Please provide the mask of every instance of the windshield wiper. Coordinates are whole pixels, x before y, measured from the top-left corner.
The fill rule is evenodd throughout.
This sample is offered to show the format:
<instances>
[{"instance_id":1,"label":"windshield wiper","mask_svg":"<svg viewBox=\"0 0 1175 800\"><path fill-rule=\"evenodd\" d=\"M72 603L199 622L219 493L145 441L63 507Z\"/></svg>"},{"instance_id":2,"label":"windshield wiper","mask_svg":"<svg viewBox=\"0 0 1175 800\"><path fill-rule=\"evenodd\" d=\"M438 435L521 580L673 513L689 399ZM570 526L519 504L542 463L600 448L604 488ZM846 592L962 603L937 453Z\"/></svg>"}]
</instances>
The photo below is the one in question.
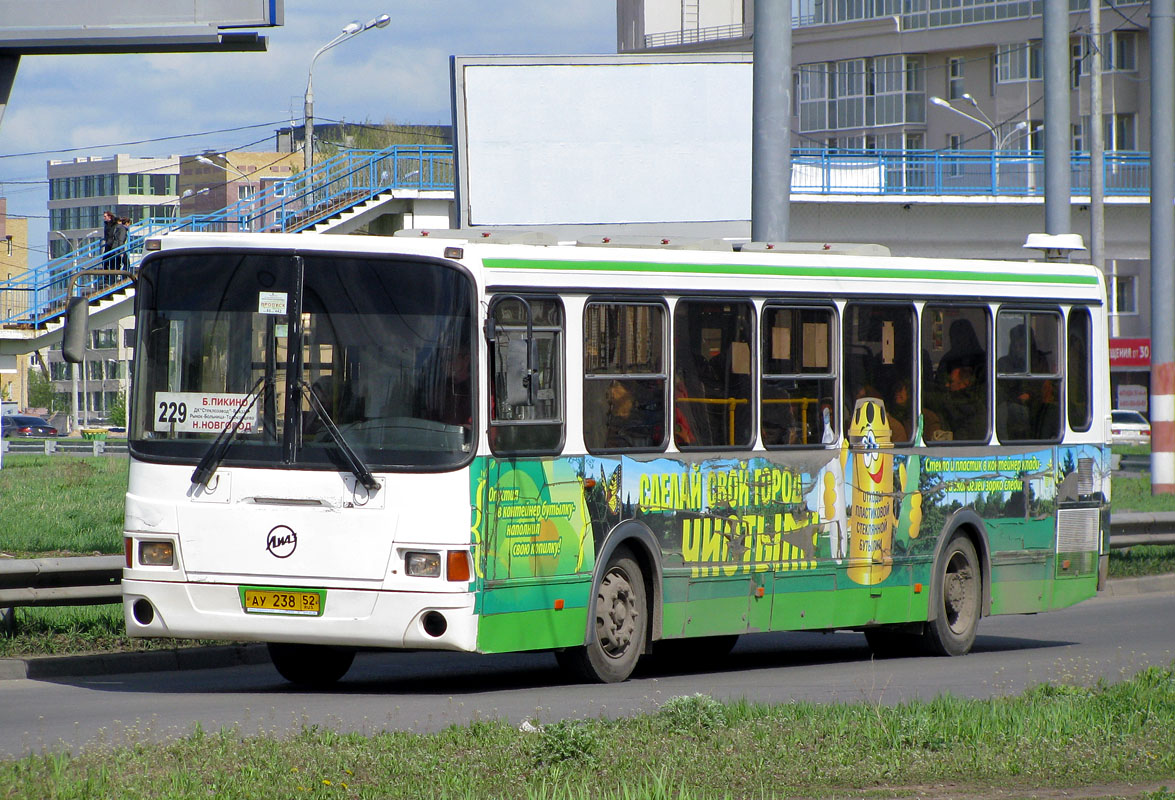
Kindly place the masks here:
<instances>
[{"instance_id":1,"label":"windshield wiper","mask_svg":"<svg viewBox=\"0 0 1175 800\"><path fill-rule=\"evenodd\" d=\"M193 472L191 479L192 484L207 487L208 482L223 459L228 447L236 436L239 424L255 405L263 390L272 383L272 379L262 376L254 385L246 397L248 403L242 403L231 416L226 426L213 442Z\"/></svg>"},{"instance_id":2,"label":"windshield wiper","mask_svg":"<svg viewBox=\"0 0 1175 800\"><path fill-rule=\"evenodd\" d=\"M373 493L379 490L380 486L369 469L351 447L325 408L317 395L307 381L301 380L300 385L314 410L319 416L324 426L342 453L350 469L360 484Z\"/></svg>"}]
</instances>

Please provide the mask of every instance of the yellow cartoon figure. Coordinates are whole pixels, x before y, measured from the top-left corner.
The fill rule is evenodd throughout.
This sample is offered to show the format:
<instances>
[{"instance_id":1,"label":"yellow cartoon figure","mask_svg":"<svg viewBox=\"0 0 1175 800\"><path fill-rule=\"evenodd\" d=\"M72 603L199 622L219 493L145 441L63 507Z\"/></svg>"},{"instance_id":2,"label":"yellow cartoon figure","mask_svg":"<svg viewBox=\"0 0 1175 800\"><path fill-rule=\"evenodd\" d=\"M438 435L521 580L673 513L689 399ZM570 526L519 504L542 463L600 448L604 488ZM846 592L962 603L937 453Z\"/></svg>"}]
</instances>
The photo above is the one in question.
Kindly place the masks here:
<instances>
[{"instance_id":1,"label":"yellow cartoon figure","mask_svg":"<svg viewBox=\"0 0 1175 800\"><path fill-rule=\"evenodd\" d=\"M848 519L849 535L849 578L856 583L866 585L881 583L892 571L892 556L895 525L891 431L883 401L869 396L856 400L849 430L849 441L853 458L851 509Z\"/></svg>"}]
</instances>

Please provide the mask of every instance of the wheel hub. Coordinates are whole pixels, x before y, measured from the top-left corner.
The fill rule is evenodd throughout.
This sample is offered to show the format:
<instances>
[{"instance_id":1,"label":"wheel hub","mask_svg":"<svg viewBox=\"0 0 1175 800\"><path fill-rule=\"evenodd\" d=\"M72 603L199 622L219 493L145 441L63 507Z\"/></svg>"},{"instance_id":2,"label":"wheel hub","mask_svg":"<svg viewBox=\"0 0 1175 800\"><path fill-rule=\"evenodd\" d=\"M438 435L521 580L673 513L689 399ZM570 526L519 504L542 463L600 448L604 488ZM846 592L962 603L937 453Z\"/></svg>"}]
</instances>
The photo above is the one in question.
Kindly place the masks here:
<instances>
[{"instance_id":1,"label":"wheel hub","mask_svg":"<svg viewBox=\"0 0 1175 800\"><path fill-rule=\"evenodd\" d=\"M598 599L597 628L597 635L604 652L611 657L620 657L627 651L632 642L637 625L636 599L627 578L618 572L609 572L602 581L600 595Z\"/></svg>"}]
</instances>

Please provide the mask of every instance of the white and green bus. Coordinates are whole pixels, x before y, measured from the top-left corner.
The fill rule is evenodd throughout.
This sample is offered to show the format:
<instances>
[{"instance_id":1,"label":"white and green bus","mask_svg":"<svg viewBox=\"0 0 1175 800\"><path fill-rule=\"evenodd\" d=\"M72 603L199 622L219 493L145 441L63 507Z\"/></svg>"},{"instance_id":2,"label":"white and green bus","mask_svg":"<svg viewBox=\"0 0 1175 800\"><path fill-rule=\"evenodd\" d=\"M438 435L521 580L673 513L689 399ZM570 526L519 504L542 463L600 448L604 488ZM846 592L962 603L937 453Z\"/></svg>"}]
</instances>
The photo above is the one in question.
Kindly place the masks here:
<instances>
[{"instance_id":1,"label":"white and green bus","mask_svg":"<svg viewBox=\"0 0 1175 800\"><path fill-rule=\"evenodd\" d=\"M876 246L814 249L649 240L530 243L497 234L416 231L390 238L287 235L171 234L152 242L139 272L123 585L129 635L267 642L277 671L296 684L327 685L344 676L358 648L428 649L491 653L545 650L588 681L624 681L643 654L665 649L714 656L744 634L767 631L862 631L875 653L966 654L984 615L1043 612L1094 596L1108 549L1108 374L1105 282L1090 265L892 257Z\"/></svg>"}]
</instances>

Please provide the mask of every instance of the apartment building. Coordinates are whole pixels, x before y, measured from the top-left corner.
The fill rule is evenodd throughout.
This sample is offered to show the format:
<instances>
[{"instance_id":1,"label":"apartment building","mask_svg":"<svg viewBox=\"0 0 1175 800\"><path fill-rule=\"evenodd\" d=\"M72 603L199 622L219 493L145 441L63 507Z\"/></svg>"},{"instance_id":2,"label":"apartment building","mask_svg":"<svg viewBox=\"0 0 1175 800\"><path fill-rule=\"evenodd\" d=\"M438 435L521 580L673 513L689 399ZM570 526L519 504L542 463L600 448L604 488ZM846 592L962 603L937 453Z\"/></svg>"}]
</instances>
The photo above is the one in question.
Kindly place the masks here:
<instances>
[{"instance_id":1,"label":"apartment building","mask_svg":"<svg viewBox=\"0 0 1175 800\"><path fill-rule=\"evenodd\" d=\"M823 0L797 0L793 5L793 146L850 149L1012 150L1039 149L1043 113L1042 3L1038 0ZM751 51L754 0L620 0L618 7L618 51L622 53ZM1147 33L1149 2L1103 4L1100 51L1104 73L1102 122L1107 150L1148 150L1149 80ZM1090 120L1088 66L1095 50L1088 38L1088 0L1070 0L1071 111L1070 138L1074 151L1087 150Z\"/></svg>"},{"instance_id":2,"label":"apartment building","mask_svg":"<svg viewBox=\"0 0 1175 800\"><path fill-rule=\"evenodd\" d=\"M1043 147L1043 3L1039 0L793 0L793 92L792 147L836 151L994 151L1002 159ZM1101 41L1089 40L1089 0L1070 0L1070 116L1067 130L1075 157L1088 152L1090 124L1100 118L1107 152L1150 151L1149 1L1104 2L1101 8ZM753 0L617 0L617 32L619 53L752 52ZM1106 270L1111 285L1112 335L1119 344L1115 352L1135 353L1112 364L1114 389L1128 384L1141 388L1148 382L1149 362L1136 356L1149 342L1149 260L1107 251ZM1101 57L1103 106L1098 115L1090 109L1090 63ZM1020 174L1016 180L1043 183L1043 175ZM972 213L983 214L986 206L976 203ZM1026 158L1021 170L1035 169Z\"/></svg>"},{"instance_id":3,"label":"apartment building","mask_svg":"<svg viewBox=\"0 0 1175 800\"><path fill-rule=\"evenodd\" d=\"M173 215L178 197L177 190L180 156L143 158L120 154L106 157L83 156L68 160L51 160L46 163L49 183L49 230L47 244L51 259L63 256L101 235L104 211L111 210L118 216L130 218L134 223L147 218Z\"/></svg>"}]
</instances>

